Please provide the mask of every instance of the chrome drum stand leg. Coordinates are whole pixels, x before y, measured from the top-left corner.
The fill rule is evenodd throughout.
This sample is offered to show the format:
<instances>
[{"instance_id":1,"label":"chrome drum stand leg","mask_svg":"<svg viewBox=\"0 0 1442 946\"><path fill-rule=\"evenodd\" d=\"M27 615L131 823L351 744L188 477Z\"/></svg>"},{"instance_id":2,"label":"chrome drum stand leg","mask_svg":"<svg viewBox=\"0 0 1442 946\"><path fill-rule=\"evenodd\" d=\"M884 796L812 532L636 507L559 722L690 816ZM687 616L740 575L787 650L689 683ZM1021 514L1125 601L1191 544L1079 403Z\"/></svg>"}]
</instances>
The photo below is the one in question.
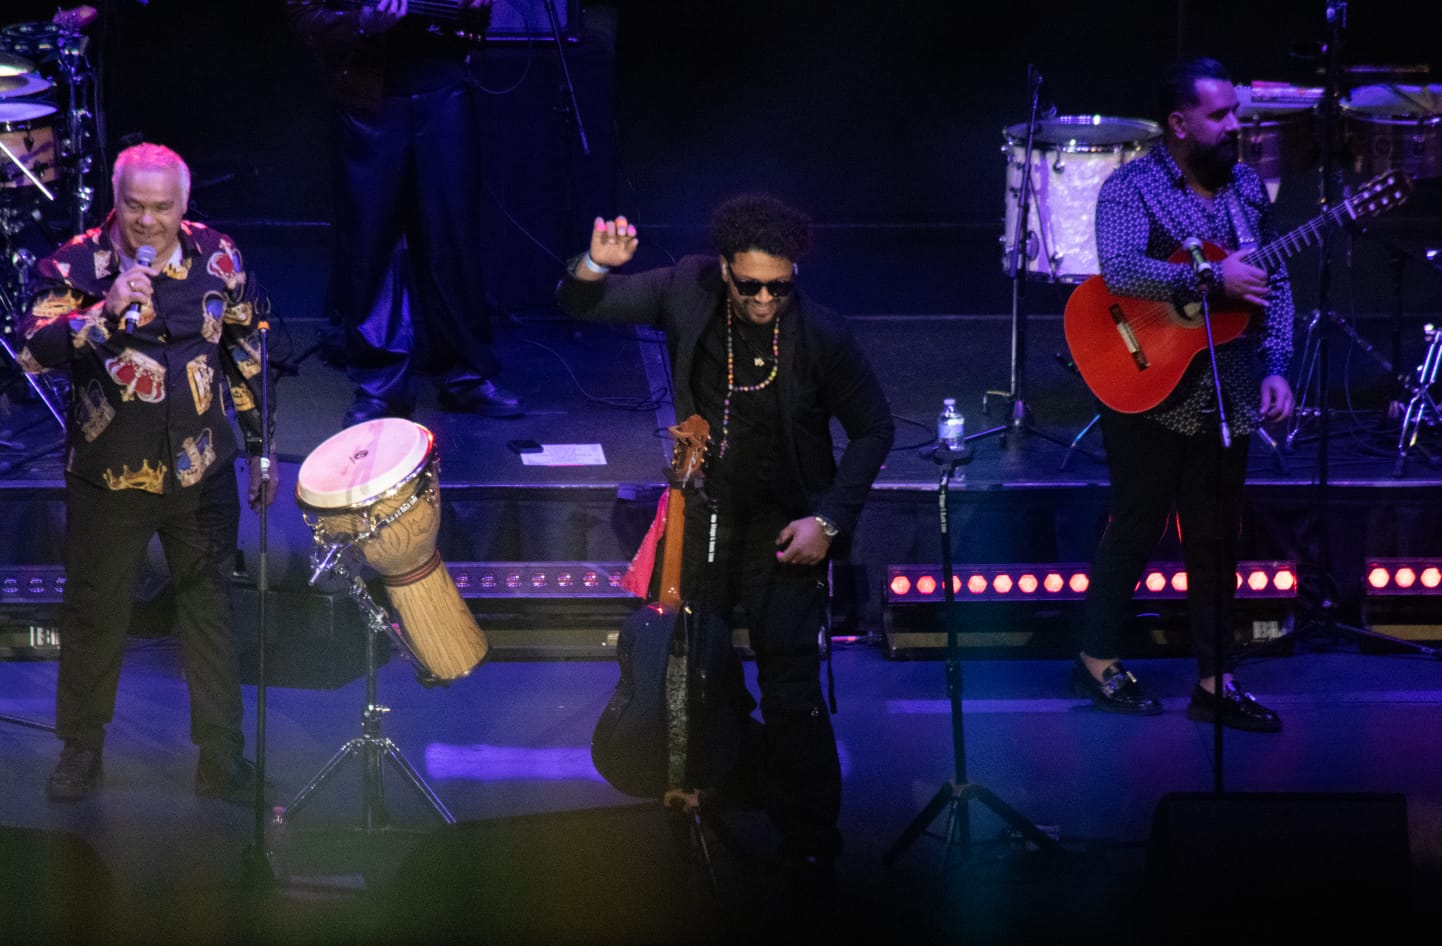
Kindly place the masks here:
<instances>
[{"instance_id":1,"label":"chrome drum stand leg","mask_svg":"<svg viewBox=\"0 0 1442 946\"><path fill-rule=\"evenodd\" d=\"M346 742L286 807L275 814L271 826L278 831L310 801L315 794L337 773L344 762L357 757L363 762L363 794L361 830L368 832L388 827L389 818L384 805L383 777L384 764L389 762L447 825L454 825L457 820L400 751L396 744L381 733L381 721L390 708L376 703L376 642L390 630L386 612L373 601L359 575L353 575L350 593L360 606L368 625L366 643L366 703L362 716L362 734ZM337 572L344 575L349 569L339 565Z\"/></svg>"},{"instance_id":2,"label":"chrome drum stand leg","mask_svg":"<svg viewBox=\"0 0 1442 946\"><path fill-rule=\"evenodd\" d=\"M1437 400L1430 392L1431 387L1437 382L1439 371L1442 367L1442 330L1429 323L1424 328L1424 334L1429 344L1422 363L1417 370L1417 382L1413 395L1407 403L1403 415L1397 449L1397 456L1393 471L1393 477L1402 477L1405 473L1406 463L1409 455L1414 449L1422 453L1429 463L1435 465L1438 461L1417 444L1420 427L1425 422L1435 425L1442 421L1442 413Z\"/></svg>"}]
</instances>

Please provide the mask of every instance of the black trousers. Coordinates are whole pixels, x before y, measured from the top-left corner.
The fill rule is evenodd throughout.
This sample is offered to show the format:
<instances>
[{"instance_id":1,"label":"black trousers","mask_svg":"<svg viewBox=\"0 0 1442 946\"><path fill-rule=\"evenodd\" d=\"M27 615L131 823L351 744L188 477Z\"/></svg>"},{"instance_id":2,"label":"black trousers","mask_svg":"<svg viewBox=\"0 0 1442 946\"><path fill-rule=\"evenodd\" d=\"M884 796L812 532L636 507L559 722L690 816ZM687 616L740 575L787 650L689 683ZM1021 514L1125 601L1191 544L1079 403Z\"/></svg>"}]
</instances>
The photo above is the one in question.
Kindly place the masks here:
<instances>
[{"instance_id":1,"label":"black trousers","mask_svg":"<svg viewBox=\"0 0 1442 946\"><path fill-rule=\"evenodd\" d=\"M239 755L243 747L241 687L231 615L230 578L237 544L239 500L234 466L224 462L198 486L162 496L137 490L114 491L68 476L66 490L66 584L63 597L56 709L56 735L97 749L103 745L105 726L112 721L122 660L137 579L143 567L151 537L158 535L172 579L175 597L175 632L181 644L182 664L190 695L190 737L206 758Z\"/></svg>"},{"instance_id":2,"label":"black trousers","mask_svg":"<svg viewBox=\"0 0 1442 946\"><path fill-rule=\"evenodd\" d=\"M491 312L482 263L482 183L479 121L471 87L461 85L423 94L387 97L375 112L338 108L335 123L335 231L331 298L344 324L348 375L359 393L407 409L414 405L414 372L434 369L439 387L459 396L501 370L491 346Z\"/></svg>"},{"instance_id":3,"label":"black trousers","mask_svg":"<svg viewBox=\"0 0 1442 946\"><path fill-rule=\"evenodd\" d=\"M1101 411L1104 443L1110 471L1110 515L1091 566L1091 580L1084 608L1082 648L1087 655L1104 660L1119 656L1121 633L1133 616L1132 594L1172 514L1175 509L1188 582L1187 607L1200 678L1233 670L1236 551L1249 446L1248 437L1238 437L1225 449L1215 429L1193 436L1175 434L1143 416L1119 413L1103 407Z\"/></svg>"},{"instance_id":4,"label":"black trousers","mask_svg":"<svg viewBox=\"0 0 1442 946\"><path fill-rule=\"evenodd\" d=\"M823 637L829 635L826 566L787 566L776 563L775 536L791 517L775 507L752 508L743 516L717 515L714 561L707 562L711 524L709 510L694 495L688 499L683 593L702 611L727 617L739 610L744 615L757 670L762 728L744 738L738 781L749 785L782 835L783 853L789 856L837 856L842 850L837 824L841 802L841 772L835 738L820 677ZM744 716L757 704L746 689L739 659L731 649L728 673L732 707Z\"/></svg>"}]
</instances>

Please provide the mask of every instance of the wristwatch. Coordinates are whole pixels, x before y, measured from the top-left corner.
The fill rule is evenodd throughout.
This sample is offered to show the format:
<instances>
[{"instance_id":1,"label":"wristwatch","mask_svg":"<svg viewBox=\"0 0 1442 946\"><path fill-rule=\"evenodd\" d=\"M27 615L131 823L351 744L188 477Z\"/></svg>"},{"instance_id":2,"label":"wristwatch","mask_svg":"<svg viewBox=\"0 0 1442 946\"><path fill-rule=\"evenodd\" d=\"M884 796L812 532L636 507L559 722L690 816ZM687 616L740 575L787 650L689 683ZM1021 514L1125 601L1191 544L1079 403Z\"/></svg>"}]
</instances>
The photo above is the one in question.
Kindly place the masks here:
<instances>
[{"instance_id":1,"label":"wristwatch","mask_svg":"<svg viewBox=\"0 0 1442 946\"><path fill-rule=\"evenodd\" d=\"M838 527L827 518L818 514L812 517L817 522L825 536L829 539L833 539L838 536L840 531Z\"/></svg>"}]
</instances>

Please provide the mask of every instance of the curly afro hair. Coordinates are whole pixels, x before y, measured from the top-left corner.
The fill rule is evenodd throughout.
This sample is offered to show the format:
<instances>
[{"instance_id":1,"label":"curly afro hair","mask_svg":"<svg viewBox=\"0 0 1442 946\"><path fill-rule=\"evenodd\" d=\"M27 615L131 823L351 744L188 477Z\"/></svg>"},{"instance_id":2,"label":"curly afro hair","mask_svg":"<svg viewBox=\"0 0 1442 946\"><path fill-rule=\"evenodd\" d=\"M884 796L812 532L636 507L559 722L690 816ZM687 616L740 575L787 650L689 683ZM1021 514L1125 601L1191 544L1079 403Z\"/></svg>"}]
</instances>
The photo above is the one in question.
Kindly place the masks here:
<instances>
[{"instance_id":1,"label":"curly afro hair","mask_svg":"<svg viewBox=\"0 0 1442 946\"><path fill-rule=\"evenodd\" d=\"M711 231L714 248L730 262L738 252L756 250L793 261L799 260L811 247L811 221L806 214L789 206L774 196L764 193L748 193L734 196L720 205L712 216Z\"/></svg>"}]
</instances>

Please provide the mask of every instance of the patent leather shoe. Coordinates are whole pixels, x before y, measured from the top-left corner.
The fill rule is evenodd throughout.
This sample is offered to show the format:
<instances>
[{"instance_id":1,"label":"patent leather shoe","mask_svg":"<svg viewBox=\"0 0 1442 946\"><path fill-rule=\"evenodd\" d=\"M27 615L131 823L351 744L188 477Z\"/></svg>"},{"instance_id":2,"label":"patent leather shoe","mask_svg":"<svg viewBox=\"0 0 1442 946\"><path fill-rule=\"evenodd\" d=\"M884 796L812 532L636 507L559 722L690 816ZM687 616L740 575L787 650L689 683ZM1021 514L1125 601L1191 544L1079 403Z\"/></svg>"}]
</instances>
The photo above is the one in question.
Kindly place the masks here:
<instances>
[{"instance_id":1,"label":"patent leather shoe","mask_svg":"<svg viewBox=\"0 0 1442 946\"><path fill-rule=\"evenodd\" d=\"M1228 682L1223 686L1220 694L1210 693L1199 684L1194 688L1188 708L1188 719L1198 722L1213 723L1219 717L1223 726L1244 731L1273 733L1282 731L1282 721L1277 713L1259 703L1253 695L1237 688L1234 683Z\"/></svg>"},{"instance_id":2,"label":"patent leather shoe","mask_svg":"<svg viewBox=\"0 0 1442 946\"><path fill-rule=\"evenodd\" d=\"M519 397L487 380L461 391L441 390L438 394L438 402L446 411L468 413L497 418L519 417L524 415Z\"/></svg>"},{"instance_id":3,"label":"patent leather shoe","mask_svg":"<svg viewBox=\"0 0 1442 946\"><path fill-rule=\"evenodd\" d=\"M1071 684L1074 693L1091 701L1093 705L1104 711L1129 715L1156 715L1164 711L1160 701L1146 693L1133 675L1118 663L1104 669L1101 682L1095 679L1082 661L1078 660L1073 666Z\"/></svg>"}]
</instances>

